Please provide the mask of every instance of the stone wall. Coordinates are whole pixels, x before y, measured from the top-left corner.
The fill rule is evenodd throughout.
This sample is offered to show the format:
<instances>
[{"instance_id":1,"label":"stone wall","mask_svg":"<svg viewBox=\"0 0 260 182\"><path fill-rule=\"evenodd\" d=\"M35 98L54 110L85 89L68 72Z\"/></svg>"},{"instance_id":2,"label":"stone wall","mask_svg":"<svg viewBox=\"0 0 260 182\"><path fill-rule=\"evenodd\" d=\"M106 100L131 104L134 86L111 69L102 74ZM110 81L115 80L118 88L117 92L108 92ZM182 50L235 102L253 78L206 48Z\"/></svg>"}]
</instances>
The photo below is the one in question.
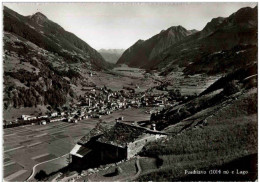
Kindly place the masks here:
<instances>
[{"instance_id":1,"label":"stone wall","mask_svg":"<svg viewBox=\"0 0 260 182\"><path fill-rule=\"evenodd\" d=\"M166 137L166 135L154 134L146 134L146 135L142 137L142 138L128 144L127 147L127 159L129 159L136 155L137 153L141 151L144 146L149 142L157 140L159 138Z\"/></svg>"}]
</instances>

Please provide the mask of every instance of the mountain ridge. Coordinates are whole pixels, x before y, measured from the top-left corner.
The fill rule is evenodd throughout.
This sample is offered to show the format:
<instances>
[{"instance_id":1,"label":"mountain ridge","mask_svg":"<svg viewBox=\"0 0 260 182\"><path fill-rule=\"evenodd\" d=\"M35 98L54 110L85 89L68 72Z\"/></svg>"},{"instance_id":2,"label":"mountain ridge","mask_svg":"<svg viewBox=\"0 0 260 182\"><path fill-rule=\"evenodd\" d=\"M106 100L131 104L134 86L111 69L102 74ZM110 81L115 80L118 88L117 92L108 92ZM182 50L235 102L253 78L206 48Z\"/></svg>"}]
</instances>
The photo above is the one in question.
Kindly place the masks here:
<instances>
[{"instance_id":1,"label":"mountain ridge","mask_svg":"<svg viewBox=\"0 0 260 182\"><path fill-rule=\"evenodd\" d=\"M147 49L134 45L130 47L133 52L127 56L124 52L118 63L127 62L130 67L140 67L149 70L158 70L164 75L166 75L172 71L177 69L182 70L186 68L185 72L194 74L194 71L188 71L191 67L197 65L196 68L200 64L200 60L205 59L215 52L227 51L231 52L235 50L239 51L234 47L239 47L242 49L243 45L257 45L257 13L258 9L257 6L253 8L247 7L240 9L226 18L220 17L214 18L209 22L205 26L201 31L198 31L186 36L175 42L167 44L171 46L164 47L156 42L157 45L162 48L161 51L156 52L155 51L151 57L147 58L142 55ZM211 72L215 74L228 71L233 66L226 64L222 72L219 68L219 72L208 62L206 66L203 62L207 69L206 74ZM249 59L256 60L256 55L250 53L247 54L247 51L251 51L251 47L244 52L241 50L240 54L242 55L249 55ZM164 29L159 35L168 34ZM219 62L215 61L214 64L218 64L219 67L221 63L218 59ZM148 39L149 40L158 37L158 34L149 39ZM205 70L202 66L197 72L202 72L201 68ZM134 46L137 52L133 54ZM238 65L242 65L243 60L242 59ZM136 54L136 58L132 56ZM134 61L135 58L139 61ZM140 59L137 59L139 55ZM133 60L132 62L128 60ZM213 58L216 59L220 58Z\"/></svg>"},{"instance_id":2,"label":"mountain ridge","mask_svg":"<svg viewBox=\"0 0 260 182\"><path fill-rule=\"evenodd\" d=\"M51 51L65 57L67 57L73 60L73 56L65 50L71 51L69 52L74 51L82 56L73 55L78 60L87 60L93 65L95 69L105 69L108 65L99 53L81 39L72 33L65 30L58 24L50 20L44 15L38 12L31 16L22 16L8 8L4 6L4 31L16 33L16 34L29 40L39 46L49 51ZM93 59L87 59L91 57Z\"/></svg>"},{"instance_id":3,"label":"mountain ridge","mask_svg":"<svg viewBox=\"0 0 260 182\"><path fill-rule=\"evenodd\" d=\"M117 64L127 64L130 66L134 66L141 67L150 62L150 61L153 57L169 47L173 44L181 40L185 37L190 35L196 32L195 30L190 31L181 26L173 26L165 30L163 30L159 33L146 40L142 40L140 39L125 51L118 61ZM133 51L138 51L134 54Z\"/></svg>"}]
</instances>

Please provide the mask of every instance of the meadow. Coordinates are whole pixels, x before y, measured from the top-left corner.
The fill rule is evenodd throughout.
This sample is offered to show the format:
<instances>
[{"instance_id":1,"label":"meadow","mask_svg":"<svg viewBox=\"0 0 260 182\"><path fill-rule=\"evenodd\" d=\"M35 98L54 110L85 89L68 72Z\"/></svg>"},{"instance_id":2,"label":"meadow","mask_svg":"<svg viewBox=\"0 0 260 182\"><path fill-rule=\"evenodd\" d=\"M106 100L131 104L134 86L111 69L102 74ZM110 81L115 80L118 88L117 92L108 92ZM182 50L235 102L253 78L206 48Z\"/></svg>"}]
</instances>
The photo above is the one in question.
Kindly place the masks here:
<instances>
[{"instance_id":1,"label":"meadow","mask_svg":"<svg viewBox=\"0 0 260 182\"><path fill-rule=\"evenodd\" d=\"M151 157L158 157L164 161L160 168L154 167L150 169L149 174L147 171L141 174L138 180L143 181L152 180L159 181L183 179L192 179L192 174L190 178L183 178L188 175L185 174L185 170L198 170L202 169L207 170L217 168L215 169L220 169L224 166L237 160L243 160L243 157L253 156L257 153L257 111L254 107L256 99L257 101L256 89L252 89L247 93L241 96L231 103L215 112L209 117L207 119L207 125L191 125L183 131L165 140L162 140L148 144L142 152L141 155ZM245 170L249 170L250 175L244 176L244 180L255 180L257 173L257 168L251 168L249 167ZM241 162L236 165L237 169L245 168ZM227 179L239 179L237 174ZM200 180L204 180L203 175L202 175L195 179ZM222 176L218 176L217 180L226 179ZM172 128L167 128L169 132ZM232 165L228 165L230 170ZM255 163L252 161L246 161L248 162Z\"/></svg>"}]
</instances>

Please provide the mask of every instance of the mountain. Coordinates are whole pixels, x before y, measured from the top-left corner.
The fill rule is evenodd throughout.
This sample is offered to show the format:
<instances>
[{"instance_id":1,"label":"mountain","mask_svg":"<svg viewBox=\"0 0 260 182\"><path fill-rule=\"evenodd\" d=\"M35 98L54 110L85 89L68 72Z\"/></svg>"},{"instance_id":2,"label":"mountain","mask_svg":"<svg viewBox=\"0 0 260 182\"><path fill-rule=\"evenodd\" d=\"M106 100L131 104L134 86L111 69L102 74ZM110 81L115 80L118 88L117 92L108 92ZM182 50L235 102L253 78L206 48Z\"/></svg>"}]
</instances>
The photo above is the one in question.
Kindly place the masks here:
<instances>
[{"instance_id":1,"label":"mountain","mask_svg":"<svg viewBox=\"0 0 260 182\"><path fill-rule=\"evenodd\" d=\"M164 40L172 43L165 46L155 41L150 44L152 48L157 47L158 51L148 51L143 45L147 42L151 42L155 37L159 37L164 31L141 44L136 44L132 46L127 50L125 52L119 60L118 63L125 63L133 67L141 67L149 70L154 69L160 71L163 76L175 70L184 70L184 74L193 74L200 73L213 74L229 72L231 70L240 68L242 66L253 63L257 61L257 34L258 20L257 15L258 7L253 8L247 7L246 8L242 8L228 17L224 18L222 17L214 18L200 31L193 33L186 33L186 36L182 35L180 39L176 39L172 42L168 37ZM179 31L183 33L187 31ZM149 55L153 52L152 56Z\"/></svg>"},{"instance_id":2,"label":"mountain","mask_svg":"<svg viewBox=\"0 0 260 182\"><path fill-rule=\"evenodd\" d=\"M118 61L117 64L126 64L133 67L147 67L144 65L150 64L151 60L156 56L172 45L180 41L186 37L193 34L198 31L194 30L186 30L184 27L180 26L174 26L167 29L168 30L163 30L158 34L154 36L147 40L139 40L133 45L125 51Z\"/></svg>"},{"instance_id":3,"label":"mountain","mask_svg":"<svg viewBox=\"0 0 260 182\"><path fill-rule=\"evenodd\" d=\"M160 69L165 75L178 67L184 69L185 74L193 74L200 73L213 74L229 72L234 69L238 69L242 66L253 63L257 61L257 25L258 27L257 18L257 7L253 8L246 7L239 10L226 18L215 18L205 26L203 30L192 35L174 45L159 55L153 60L154 64L149 66L153 69Z\"/></svg>"},{"instance_id":4,"label":"mountain","mask_svg":"<svg viewBox=\"0 0 260 182\"><path fill-rule=\"evenodd\" d=\"M43 14L38 12L31 16L23 16L4 6L3 14L4 32L3 40L4 44L4 109L7 111L17 108L35 107L44 108L56 108L73 103L81 93L79 90L81 86L88 84L88 75L89 71L104 70L112 66L105 61L101 55L94 49L75 35L65 30L60 26L54 22L50 20Z\"/></svg>"},{"instance_id":5,"label":"mountain","mask_svg":"<svg viewBox=\"0 0 260 182\"><path fill-rule=\"evenodd\" d=\"M173 136L167 140L161 140L147 144L139 154L144 157L164 156L161 161L162 166L168 161L173 160L179 164L176 170L172 171L177 166L172 164L172 169L168 170L161 170L163 167L158 168L155 164L151 173L139 177L137 181L146 181L153 180L157 181L182 180L194 180L194 172L189 175L180 172L184 168L197 169L207 171L211 169L222 169L231 171L239 168L248 171L253 175L243 176L245 180L255 180L257 177L257 167L256 158L247 158L248 163L246 166L244 160L239 160L244 156L257 154L257 135L258 131L257 106L258 98L257 93L257 64L244 67L238 70L234 71L219 79L198 96L189 99L185 99L176 105L164 109L157 113L152 114L151 119L147 124L155 124L157 130L161 130ZM200 174L195 177L196 180L240 180L242 175L219 175L218 177L210 175L206 177ZM237 161L232 165L228 165L231 161ZM182 155L182 158L176 158L176 155ZM216 162L212 162L213 157Z\"/></svg>"},{"instance_id":6,"label":"mountain","mask_svg":"<svg viewBox=\"0 0 260 182\"><path fill-rule=\"evenodd\" d=\"M222 19L222 23L217 23L212 31L209 35L203 36L205 31L208 27L206 26L200 33L200 37L193 40L189 40L181 45L182 46L189 45L185 47L191 52L191 56L184 58L189 61L183 64L188 64L185 70L186 74L206 73L210 74L223 73L238 69L248 64L251 64L257 61L257 52L258 48L257 43L257 29L258 25L257 16L257 7L253 8L246 7L239 10L223 20ZM171 59L180 55L172 53L177 51L177 47L172 47L171 51L165 52ZM197 47L195 51L193 47Z\"/></svg>"},{"instance_id":7,"label":"mountain","mask_svg":"<svg viewBox=\"0 0 260 182\"><path fill-rule=\"evenodd\" d=\"M62 27L48 19L46 16L38 12L31 16L22 16L8 8L4 6L4 31L13 33L22 37L27 40L48 51L55 53L60 56L66 59L70 62L80 62L88 64L95 69L101 69L106 68L107 64L99 53L82 40L73 34L63 29Z\"/></svg>"},{"instance_id":8,"label":"mountain","mask_svg":"<svg viewBox=\"0 0 260 182\"><path fill-rule=\"evenodd\" d=\"M98 51L107 62L115 64L121 56L123 54L124 50L125 49L101 49Z\"/></svg>"}]
</instances>

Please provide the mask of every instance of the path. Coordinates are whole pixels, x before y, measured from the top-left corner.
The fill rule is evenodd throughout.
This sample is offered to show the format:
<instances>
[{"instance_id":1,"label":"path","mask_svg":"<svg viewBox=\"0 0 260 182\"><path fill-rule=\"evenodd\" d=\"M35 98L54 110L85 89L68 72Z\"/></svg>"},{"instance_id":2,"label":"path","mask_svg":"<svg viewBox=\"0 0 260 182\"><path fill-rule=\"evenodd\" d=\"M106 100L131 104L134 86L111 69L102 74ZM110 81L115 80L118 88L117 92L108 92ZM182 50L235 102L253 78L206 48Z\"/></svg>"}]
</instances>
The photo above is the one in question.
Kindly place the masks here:
<instances>
[{"instance_id":1,"label":"path","mask_svg":"<svg viewBox=\"0 0 260 182\"><path fill-rule=\"evenodd\" d=\"M69 153L65 154L64 155L50 160L39 163L33 166L33 171L31 175L26 181L27 181L31 180L32 176L33 178L35 174L34 175L36 167L40 165L48 162L53 161L57 159L61 158L69 154Z\"/></svg>"},{"instance_id":2,"label":"path","mask_svg":"<svg viewBox=\"0 0 260 182\"><path fill-rule=\"evenodd\" d=\"M131 180L135 180L138 176L139 178L140 173L141 175L142 170L140 164L140 160L139 156L137 156L136 165L138 170L136 174L135 173L135 177L134 175Z\"/></svg>"},{"instance_id":3,"label":"path","mask_svg":"<svg viewBox=\"0 0 260 182\"><path fill-rule=\"evenodd\" d=\"M138 155L135 163L137 168L137 172L134 176L130 176L126 177L120 179L120 178L115 181L130 181L128 180L132 181L138 178L139 174L140 175L142 171L140 164L139 156Z\"/></svg>"}]
</instances>

